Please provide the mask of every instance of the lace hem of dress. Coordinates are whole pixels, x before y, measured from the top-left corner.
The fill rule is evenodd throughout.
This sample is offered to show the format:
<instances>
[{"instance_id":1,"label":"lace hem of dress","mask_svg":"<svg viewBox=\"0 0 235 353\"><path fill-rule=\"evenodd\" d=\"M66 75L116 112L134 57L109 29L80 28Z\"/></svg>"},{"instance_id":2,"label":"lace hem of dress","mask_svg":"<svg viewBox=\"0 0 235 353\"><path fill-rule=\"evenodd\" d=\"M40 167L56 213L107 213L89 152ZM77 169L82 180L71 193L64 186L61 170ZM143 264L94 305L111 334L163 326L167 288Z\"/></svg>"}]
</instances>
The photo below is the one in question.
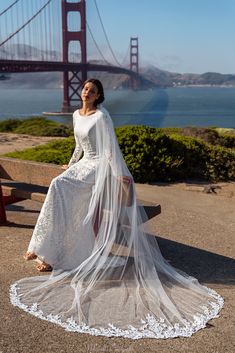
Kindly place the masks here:
<instances>
[{"instance_id":1,"label":"lace hem of dress","mask_svg":"<svg viewBox=\"0 0 235 353\"><path fill-rule=\"evenodd\" d=\"M149 338L162 339L180 337L190 337L192 334L205 327L208 321L217 317L224 304L224 299L216 292L210 288L204 287L208 293L213 299L215 301L209 301L207 306L202 307L204 314L198 314L194 316L194 321L190 323L186 320L183 322L184 326L177 324L173 326L167 326L164 319L157 320L154 316L148 314L144 320L140 320L142 325L137 329L130 324L126 330L115 327L112 323L108 324L108 328L94 328L90 327L85 324L78 325L71 317L64 322L60 319L59 315L52 315L52 314L45 316L43 312L38 308L38 304L34 303L32 306L28 306L20 302L20 296L17 292L17 282L10 287L10 299L12 304L24 310L24 311L41 319L46 320L61 326L67 331L73 332L86 333L96 336L117 337L123 337L133 339Z\"/></svg>"}]
</instances>

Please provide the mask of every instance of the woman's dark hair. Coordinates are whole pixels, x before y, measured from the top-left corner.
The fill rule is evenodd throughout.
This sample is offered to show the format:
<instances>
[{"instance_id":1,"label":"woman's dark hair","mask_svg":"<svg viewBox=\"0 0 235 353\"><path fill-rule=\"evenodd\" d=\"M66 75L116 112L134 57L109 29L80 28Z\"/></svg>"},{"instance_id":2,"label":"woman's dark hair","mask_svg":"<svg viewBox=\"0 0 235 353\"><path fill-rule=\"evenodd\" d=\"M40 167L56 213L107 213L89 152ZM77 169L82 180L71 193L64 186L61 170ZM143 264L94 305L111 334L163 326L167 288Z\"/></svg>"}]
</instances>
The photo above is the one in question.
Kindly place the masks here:
<instances>
[{"instance_id":1,"label":"woman's dark hair","mask_svg":"<svg viewBox=\"0 0 235 353\"><path fill-rule=\"evenodd\" d=\"M99 96L98 99L96 99L94 103L95 107L97 107L97 105L102 103L105 100L103 86L99 79L89 78L91 79L87 79L82 85L81 89L83 89L86 84L89 83L93 83L97 88Z\"/></svg>"}]
</instances>

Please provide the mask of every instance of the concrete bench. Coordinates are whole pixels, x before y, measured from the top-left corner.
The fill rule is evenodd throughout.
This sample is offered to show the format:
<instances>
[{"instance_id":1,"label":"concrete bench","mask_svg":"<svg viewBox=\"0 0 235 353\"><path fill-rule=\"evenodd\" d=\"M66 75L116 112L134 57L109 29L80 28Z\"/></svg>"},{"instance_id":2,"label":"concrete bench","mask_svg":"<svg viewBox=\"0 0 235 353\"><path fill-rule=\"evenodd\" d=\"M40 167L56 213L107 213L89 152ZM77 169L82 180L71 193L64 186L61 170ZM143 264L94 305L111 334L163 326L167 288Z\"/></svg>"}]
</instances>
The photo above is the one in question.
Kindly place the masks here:
<instances>
[{"instance_id":1,"label":"concrete bench","mask_svg":"<svg viewBox=\"0 0 235 353\"><path fill-rule=\"evenodd\" d=\"M8 158L0 157L0 225L8 225L6 214L5 205L15 203L27 199L40 202L44 202L48 188L52 179L63 172L61 166L45 163L41 163L30 161L26 161L13 158ZM143 205L149 220L161 213L161 207L157 204L153 204L144 202ZM117 243L114 246L112 253L117 253L120 255L125 256L127 249L123 246Z\"/></svg>"},{"instance_id":2,"label":"concrete bench","mask_svg":"<svg viewBox=\"0 0 235 353\"><path fill-rule=\"evenodd\" d=\"M34 201L43 202L52 179L57 176L63 171L60 166L52 164L21 160L13 158L8 158L0 157L0 180L1 178L0 187L0 224L6 224L7 220L5 208L6 205L21 201L25 199L30 199Z\"/></svg>"}]
</instances>

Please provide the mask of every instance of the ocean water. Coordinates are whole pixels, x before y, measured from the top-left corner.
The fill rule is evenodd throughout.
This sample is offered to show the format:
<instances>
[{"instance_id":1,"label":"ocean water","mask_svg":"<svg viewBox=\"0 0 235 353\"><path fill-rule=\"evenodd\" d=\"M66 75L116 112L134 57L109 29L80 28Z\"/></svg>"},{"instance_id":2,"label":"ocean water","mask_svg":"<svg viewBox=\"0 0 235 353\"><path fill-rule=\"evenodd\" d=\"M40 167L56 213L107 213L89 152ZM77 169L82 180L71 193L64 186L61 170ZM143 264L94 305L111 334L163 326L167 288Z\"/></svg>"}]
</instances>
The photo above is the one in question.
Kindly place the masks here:
<instances>
[{"instance_id":1,"label":"ocean water","mask_svg":"<svg viewBox=\"0 0 235 353\"><path fill-rule=\"evenodd\" d=\"M235 88L223 88L217 87L193 88L172 88L141 91L121 90L104 92L106 97L104 104L111 114L115 126L138 124L156 127L213 126L231 128L235 128ZM0 120L12 118L25 118L36 115L40 115L45 111L60 111L62 104L62 99L63 93L61 89L4 89L4 82L0 83ZM71 121L71 117L56 116L49 118L56 121L66 123Z\"/></svg>"}]
</instances>

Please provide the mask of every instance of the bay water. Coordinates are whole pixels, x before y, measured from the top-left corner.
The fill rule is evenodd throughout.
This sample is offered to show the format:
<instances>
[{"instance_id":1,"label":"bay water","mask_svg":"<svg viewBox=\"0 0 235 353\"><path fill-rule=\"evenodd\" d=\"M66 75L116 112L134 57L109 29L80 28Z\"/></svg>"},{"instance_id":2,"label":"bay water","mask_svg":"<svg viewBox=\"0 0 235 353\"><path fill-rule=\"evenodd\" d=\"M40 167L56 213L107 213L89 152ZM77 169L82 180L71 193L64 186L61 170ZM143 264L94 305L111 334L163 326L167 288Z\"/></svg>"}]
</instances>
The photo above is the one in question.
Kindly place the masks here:
<instances>
[{"instance_id":1,"label":"bay water","mask_svg":"<svg viewBox=\"0 0 235 353\"><path fill-rule=\"evenodd\" d=\"M109 111L112 117L115 126L128 125L144 125L156 127L213 126L229 128L235 128L235 88L213 87L182 87L178 88L172 88L137 91L127 90L105 91L105 100L104 105ZM35 116L42 115L42 112L55 112L61 110L63 93L62 89L4 89L4 82L0 84L0 120L15 118L26 118L30 116ZM58 122L71 123L71 117L55 115L49 118Z\"/></svg>"}]
</instances>

